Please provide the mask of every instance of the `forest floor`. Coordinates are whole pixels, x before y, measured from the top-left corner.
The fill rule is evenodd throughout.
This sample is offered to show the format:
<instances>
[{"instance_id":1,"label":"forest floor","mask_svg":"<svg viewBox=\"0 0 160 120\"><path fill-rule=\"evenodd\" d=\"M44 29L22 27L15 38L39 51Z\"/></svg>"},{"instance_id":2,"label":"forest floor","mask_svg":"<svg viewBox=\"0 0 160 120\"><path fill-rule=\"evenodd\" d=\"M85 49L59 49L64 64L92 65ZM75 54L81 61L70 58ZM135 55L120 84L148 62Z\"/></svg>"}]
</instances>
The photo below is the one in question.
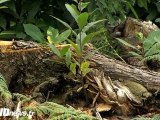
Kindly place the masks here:
<instances>
[{"instance_id":1,"label":"forest floor","mask_svg":"<svg viewBox=\"0 0 160 120\"><path fill-rule=\"evenodd\" d=\"M95 61L91 61L93 69L97 67L97 69L93 70L91 74L86 78L88 81L85 86L88 91L88 101L87 101L83 90L80 82L76 82L72 80L72 76L69 74L69 71L63 63L63 61L57 58L49 49L44 46L39 46L33 42L16 42L10 41L2 43L2 40L0 43L0 73L5 77L0 79L0 90L2 101L1 106L4 107L17 108L15 109L23 108L33 110L37 112L36 116L32 119L39 120L43 119L50 120L61 120L65 119L70 120L88 120L92 119L105 120L146 120L160 120L160 99L159 88L156 92L155 89L160 86L153 83L159 83L159 73L157 72L149 71L142 68L137 68L137 61L126 58L127 64L102 55L98 53L97 57L98 58L94 57ZM148 90L141 85L134 82L129 82L138 86L132 88L132 92L124 86L122 81L119 82L118 80L112 81L112 77L116 75L121 78L131 74L124 73L117 67L121 66L125 68L125 70L132 70L133 76L139 73L139 71L148 75L158 78L152 83L145 87L153 90ZM125 25L125 30L123 31L127 34L126 38L136 33L138 28L134 27L132 22L125 22L129 25ZM118 26L113 33L113 36L117 35L119 28ZM135 90L139 91L135 94L142 95L137 97L131 93ZM144 27L144 34L148 34L150 32ZM57 103L66 107L59 106L49 102ZM111 80L106 74L104 74L108 72L111 76ZM140 42L135 42L134 45L140 45ZM148 78L145 76L140 76L141 79ZM145 80L141 80L142 84L145 85ZM56 118L53 116L61 116L61 118ZM77 114L79 113L84 113L89 116L86 116L83 114ZM67 114L71 118L64 117ZM127 80L132 79L129 75ZM143 91L139 90L139 87L144 90ZM2 120L8 120L7 119L3 117ZM108 86L106 88L105 84L106 82ZM136 75L135 79L139 80ZM137 30L131 29L131 26L135 29ZM128 28L131 30L129 34ZM14 49L10 47L14 45ZM144 91L146 96L143 96ZM107 66L107 69L103 69ZM115 88L113 89L109 89L107 88ZM10 104L13 102L14 105ZM66 108L71 108L67 110ZM95 116L94 118L90 116ZM116 98L114 97L116 94ZM65 114L62 116L60 115Z\"/></svg>"}]
</instances>

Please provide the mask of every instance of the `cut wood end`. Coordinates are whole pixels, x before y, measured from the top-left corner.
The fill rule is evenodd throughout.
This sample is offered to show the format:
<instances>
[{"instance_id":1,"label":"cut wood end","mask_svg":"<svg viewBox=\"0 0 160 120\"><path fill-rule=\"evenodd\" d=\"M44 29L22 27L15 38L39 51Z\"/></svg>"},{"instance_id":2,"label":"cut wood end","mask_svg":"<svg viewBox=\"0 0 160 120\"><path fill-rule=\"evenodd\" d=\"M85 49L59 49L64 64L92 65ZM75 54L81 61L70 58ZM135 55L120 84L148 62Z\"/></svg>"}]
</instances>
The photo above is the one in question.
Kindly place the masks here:
<instances>
[{"instance_id":1,"label":"cut wood end","mask_svg":"<svg viewBox=\"0 0 160 120\"><path fill-rule=\"evenodd\" d=\"M10 46L14 43L11 41L1 41L0 39L0 46Z\"/></svg>"},{"instance_id":2,"label":"cut wood end","mask_svg":"<svg viewBox=\"0 0 160 120\"><path fill-rule=\"evenodd\" d=\"M11 41L4 41L0 40L0 52L4 52L8 50L10 50L10 49L13 44L13 42Z\"/></svg>"}]
</instances>

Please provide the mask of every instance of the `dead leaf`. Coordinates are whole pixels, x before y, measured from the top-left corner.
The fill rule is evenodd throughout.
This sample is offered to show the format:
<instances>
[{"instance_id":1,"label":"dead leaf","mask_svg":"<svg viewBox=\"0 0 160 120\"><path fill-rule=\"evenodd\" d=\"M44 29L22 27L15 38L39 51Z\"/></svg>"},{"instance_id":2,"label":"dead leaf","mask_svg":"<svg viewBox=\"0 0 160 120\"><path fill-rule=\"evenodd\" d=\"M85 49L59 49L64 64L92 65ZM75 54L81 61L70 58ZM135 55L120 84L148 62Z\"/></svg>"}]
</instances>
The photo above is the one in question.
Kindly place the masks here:
<instances>
[{"instance_id":1,"label":"dead leaf","mask_svg":"<svg viewBox=\"0 0 160 120\"><path fill-rule=\"evenodd\" d=\"M96 110L99 112L103 112L111 110L112 106L104 103L101 103L96 105Z\"/></svg>"}]
</instances>

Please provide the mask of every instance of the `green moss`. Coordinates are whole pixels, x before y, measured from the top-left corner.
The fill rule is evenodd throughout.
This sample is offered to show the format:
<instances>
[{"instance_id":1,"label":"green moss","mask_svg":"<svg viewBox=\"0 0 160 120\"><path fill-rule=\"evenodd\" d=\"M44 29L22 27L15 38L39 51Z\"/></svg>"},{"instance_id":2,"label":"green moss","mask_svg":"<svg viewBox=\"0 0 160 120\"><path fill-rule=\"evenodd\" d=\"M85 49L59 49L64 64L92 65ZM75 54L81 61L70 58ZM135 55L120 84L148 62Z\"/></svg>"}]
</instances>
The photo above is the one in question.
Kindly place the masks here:
<instances>
[{"instance_id":1,"label":"green moss","mask_svg":"<svg viewBox=\"0 0 160 120\"><path fill-rule=\"evenodd\" d=\"M132 119L133 120L160 120L160 115L155 115L151 118L139 117Z\"/></svg>"}]
</instances>

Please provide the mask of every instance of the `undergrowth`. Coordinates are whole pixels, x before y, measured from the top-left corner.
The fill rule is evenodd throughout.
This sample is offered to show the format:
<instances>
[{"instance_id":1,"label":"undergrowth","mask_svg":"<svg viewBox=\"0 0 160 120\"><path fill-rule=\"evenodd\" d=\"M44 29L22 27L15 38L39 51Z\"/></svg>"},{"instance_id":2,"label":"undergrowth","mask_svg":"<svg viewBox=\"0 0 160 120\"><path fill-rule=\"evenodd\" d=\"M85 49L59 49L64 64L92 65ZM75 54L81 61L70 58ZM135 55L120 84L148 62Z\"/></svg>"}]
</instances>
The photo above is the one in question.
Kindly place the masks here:
<instances>
[{"instance_id":1,"label":"undergrowth","mask_svg":"<svg viewBox=\"0 0 160 120\"><path fill-rule=\"evenodd\" d=\"M138 117L131 120L160 120L160 115L155 115L151 118L142 117Z\"/></svg>"},{"instance_id":2,"label":"undergrowth","mask_svg":"<svg viewBox=\"0 0 160 120\"><path fill-rule=\"evenodd\" d=\"M5 99L6 104L9 104L7 103L12 102L12 96L14 99L14 101L13 101L15 104L21 102L21 105L19 109L22 111L30 111L35 112L34 117L31 119L46 119L46 118L50 120L66 120L64 119L71 120L96 120L96 118L83 113L78 111L71 107L65 107L61 105L57 104L53 102L45 102L40 104L33 100L33 98L29 97L26 96L22 94L16 93L11 94L11 93L8 89L6 81L2 75L0 73L0 96L4 101ZM27 120L30 119L26 116L19 116L19 120ZM15 108L16 105L12 106ZM3 106L7 107L6 105Z\"/></svg>"}]
</instances>

